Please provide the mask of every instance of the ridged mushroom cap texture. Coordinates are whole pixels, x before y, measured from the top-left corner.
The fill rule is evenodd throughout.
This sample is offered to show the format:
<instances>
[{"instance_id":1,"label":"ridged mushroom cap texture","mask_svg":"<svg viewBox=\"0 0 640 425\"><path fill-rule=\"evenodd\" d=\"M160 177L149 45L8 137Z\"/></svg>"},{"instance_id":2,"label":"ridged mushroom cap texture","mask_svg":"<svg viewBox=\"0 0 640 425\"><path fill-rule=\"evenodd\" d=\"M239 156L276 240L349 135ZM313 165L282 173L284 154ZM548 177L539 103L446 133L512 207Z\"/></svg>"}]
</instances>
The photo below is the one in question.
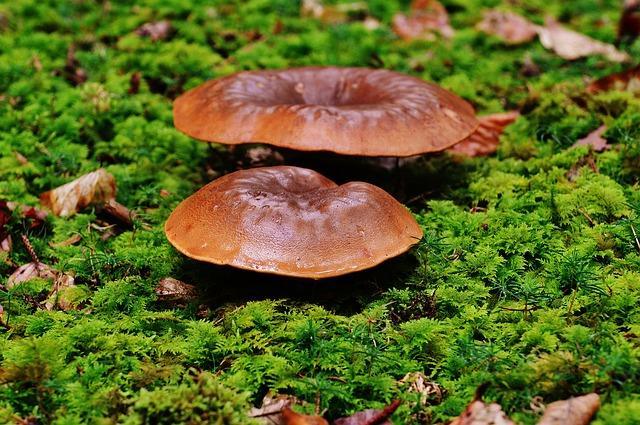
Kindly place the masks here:
<instances>
[{"instance_id":1,"label":"ridged mushroom cap texture","mask_svg":"<svg viewBox=\"0 0 640 425\"><path fill-rule=\"evenodd\" d=\"M402 157L444 150L469 136L479 126L473 110L469 104L449 91L411 76L387 70L377 70L365 68L306 67L283 70L248 71L209 81L181 95L174 101L174 124L179 130L196 139L224 144L265 143L280 147L303 151L329 151L345 155Z\"/></svg>"},{"instance_id":2,"label":"ridged mushroom cap texture","mask_svg":"<svg viewBox=\"0 0 640 425\"><path fill-rule=\"evenodd\" d=\"M165 232L170 243L181 252L191 258L216 264L281 275L315 279L337 276L369 268L407 251L422 238L422 230L408 210L382 189L368 183L352 182L340 186L315 171L291 166L279 166L242 170L224 176L208 184L178 205L165 223Z\"/></svg>"}]
</instances>

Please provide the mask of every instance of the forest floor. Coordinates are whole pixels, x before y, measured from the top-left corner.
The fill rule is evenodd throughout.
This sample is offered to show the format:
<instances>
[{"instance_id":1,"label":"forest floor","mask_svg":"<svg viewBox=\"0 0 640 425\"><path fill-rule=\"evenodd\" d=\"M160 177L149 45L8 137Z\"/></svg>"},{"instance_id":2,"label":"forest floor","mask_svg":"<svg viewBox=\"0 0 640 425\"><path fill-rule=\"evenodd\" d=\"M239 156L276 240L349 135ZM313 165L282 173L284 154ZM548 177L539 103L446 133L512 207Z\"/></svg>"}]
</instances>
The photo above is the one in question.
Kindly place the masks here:
<instances>
[{"instance_id":1,"label":"forest floor","mask_svg":"<svg viewBox=\"0 0 640 425\"><path fill-rule=\"evenodd\" d=\"M586 90L591 81L630 67L598 54L567 61L535 39L513 46L476 28L487 8L513 11L540 25L551 15L566 27L606 43L615 43L622 8L619 0L542 1L443 0L454 32L424 40L402 40L391 28L395 13L410 14L408 1L374 0L329 8L315 17L301 17L301 4L290 0L187 1L145 0L132 7L122 1L18 0L0 4L0 202L0 233L0 423L168 423L250 423L249 412L268 393L294 395L298 412L321 412L329 420L401 400L394 423L442 423L460 414L482 384L487 384L484 400L497 402L515 422L532 425L541 417L539 405L595 391L601 397L596 424L633 424L640 416L640 100L631 84L621 90ZM379 66L433 81L469 101L480 115L518 110L521 116L504 131L495 155L469 158L449 153L424 156L398 169L377 169L364 159L291 155L293 163L320 163L317 168L335 181L366 180L384 187L412 210L426 236L409 254L362 273L324 281L295 280L206 265L182 256L167 241L162 226L175 205L215 177L255 163L249 149L230 150L191 139L172 127L172 100L180 93L210 79L237 71L306 65ZM22 205L40 208L39 195L102 167L115 177L118 202L136 213L132 223L117 222L98 208L87 207L68 217L45 216ZM8 278L18 267L33 261L32 253L58 277L69 277L73 283L61 289L44 276L11 286ZM604 149L572 145L605 124ZM195 286L186 293L164 295L159 283L169 277ZM424 376L433 392L419 393L403 377ZM640 41L625 40L617 47L632 57L640 57ZM142 25L164 20L170 25L141 29Z\"/></svg>"}]
</instances>

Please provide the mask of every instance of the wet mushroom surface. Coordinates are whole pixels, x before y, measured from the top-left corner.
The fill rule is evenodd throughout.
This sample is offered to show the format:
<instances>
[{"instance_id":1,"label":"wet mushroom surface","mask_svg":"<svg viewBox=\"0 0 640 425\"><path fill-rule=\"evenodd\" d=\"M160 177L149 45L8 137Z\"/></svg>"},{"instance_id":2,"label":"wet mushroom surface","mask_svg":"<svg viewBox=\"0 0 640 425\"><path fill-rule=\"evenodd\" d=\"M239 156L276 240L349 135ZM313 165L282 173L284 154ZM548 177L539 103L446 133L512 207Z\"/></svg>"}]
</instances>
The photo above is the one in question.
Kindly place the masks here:
<instances>
[{"instance_id":1,"label":"wet mushroom surface","mask_svg":"<svg viewBox=\"0 0 640 425\"><path fill-rule=\"evenodd\" d=\"M227 264L235 267L283 275L318 279L336 276L369 268L406 251L422 238L422 231L407 209L378 187L362 182L352 182L340 186L312 170L287 166L277 166L238 171L224 176L205 186L178 206L166 222L165 231L170 242L180 251L189 257L217 264Z\"/></svg>"},{"instance_id":2,"label":"wet mushroom surface","mask_svg":"<svg viewBox=\"0 0 640 425\"><path fill-rule=\"evenodd\" d=\"M226 144L261 142L281 147L304 151L328 151L349 155L402 157L443 150L469 136L478 125L473 109L469 104L451 92L417 78L392 71L363 68L305 67L284 70L248 71L209 81L181 95L174 103L174 121L176 128L197 139Z\"/></svg>"}]
</instances>

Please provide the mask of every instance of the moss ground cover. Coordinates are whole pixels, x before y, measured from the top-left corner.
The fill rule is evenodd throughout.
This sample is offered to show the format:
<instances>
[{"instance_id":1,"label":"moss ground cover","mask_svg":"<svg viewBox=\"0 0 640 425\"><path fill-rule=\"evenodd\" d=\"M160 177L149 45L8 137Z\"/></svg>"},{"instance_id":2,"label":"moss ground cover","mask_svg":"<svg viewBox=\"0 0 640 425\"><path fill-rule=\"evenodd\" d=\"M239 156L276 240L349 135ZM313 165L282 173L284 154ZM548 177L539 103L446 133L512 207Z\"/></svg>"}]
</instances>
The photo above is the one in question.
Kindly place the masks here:
<instances>
[{"instance_id":1,"label":"moss ground cover","mask_svg":"<svg viewBox=\"0 0 640 425\"><path fill-rule=\"evenodd\" d=\"M33 231L12 220L12 232L26 233L42 261L76 276L75 311L48 311L39 305L52 283L37 279L0 293L4 327L0 328L0 424L30 418L38 423L251 423L245 414L269 391L291 394L326 412L329 418L384 405L397 398L405 401L393 417L399 423L439 423L459 414L481 384L490 383L486 398L499 402L512 418L529 425L539 417L530 404L536 396L547 402L595 390L603 397L597 424L633 424L640 416L640 245L635 235L640 235L640 100L628 91L586 95L585 81L623 69L598 55L567 63L535 42L513 47L473 29L486 7L502 6L498 0L444 1L457 34L450 40L402 42L389 29L393 14L408 7L407 1L367 1L368 12L382 23L378 29L368 29L358 19L333 25L300 16L300 2L287 0L179 1L102 2L22 0L0 4L0 199L37 206L39 194L103 166L118 180L118 201L138 213L132 229L104 239L91 208L69 218L48 217L44 226ZM496 157L464 160L448 155L426 156L402 171L407 201L426 233L422 243L409 255L362 274L323 282L297 281L206 266L180 256L164 238L163 223L177 203L215 176L236 167L228 151L189 139L172 128L171 99L205 80L240 70L307 65L382 66L436 82L470 101L480 114L520 108L522 116L505 131ZM508 8L538 23L549 14L574 29L606 42L614 42L621 4L613 0L540 1L510 2ZM160 279L169 276L197 285L202 299L182 305L159 302L153 290ZM398 380L409 372L421 372L447 390L444 398L425 405ZM604 123L610 150L598 154L570 145ZM13 267L30 261L26 248L17 241L11 253L0 252L0 284L4 284ZM174 29L167 39L157 41L134 33L143 23L168 19ZM394 188L396 175L359 176ZM622 46L632 57L640 55L640 41ZM533 61L540 72L523 72L523 65ZM79 234L78 244L55 245ZM140 75L139 89L131 90L133 74ZM75 60L68 60L69 46L74 45Z\"/></svg>"}]
</instances>

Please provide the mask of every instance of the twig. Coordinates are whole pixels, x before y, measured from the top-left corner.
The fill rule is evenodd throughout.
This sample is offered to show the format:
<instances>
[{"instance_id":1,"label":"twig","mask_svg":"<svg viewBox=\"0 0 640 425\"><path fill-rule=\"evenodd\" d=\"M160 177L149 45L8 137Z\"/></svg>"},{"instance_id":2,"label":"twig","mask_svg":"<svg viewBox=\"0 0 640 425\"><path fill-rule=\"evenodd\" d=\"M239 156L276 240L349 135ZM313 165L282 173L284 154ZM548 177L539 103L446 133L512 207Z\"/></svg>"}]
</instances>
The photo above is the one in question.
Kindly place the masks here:
<instances>
[{"instance_id":1,"label":"twig","mask_svg":"<svg viewBox=\"0 0 640 425\"><path fill-rule=\"evenodd\" d=\"M597 224L589 215L584 209L585 208L579 208L579 210L583 215L589 222L592 226L595 226Z\"/></svg>"},{"instance_id":2,"label":"twig","mask_svg":"<svg viewBox=\"0 0 640 425\"><path fill-rule=\"evenodd\" d=\"M23 233L22 235L21 233L21 238L24 245L32 259L33 263L35 263L36 269L39 269L40 261L32 245L27 236Z\"/></svg>"},{"instance_id":3,"label":"twig","mask_svg":"<svg viewBox=\"0 0 640 425\"><path fill-rule=\"evenodd\" d=\"M638 250L640 251L640 240L639 242L638 237L635 229L632 223L631 226L631 227Z\"/></svg>"},{"instance_id":4,"label":"twig","mask_svg":"<svg viewBox=\"0 0 640 425\"><path fill-rule=\"evenodd\" d=\"M133 220L137 215L125 206L112 199L111 199L102 206L102 210L107 214L120 222L130 228L133 227Z\"/></svg>"}]
</instances>

